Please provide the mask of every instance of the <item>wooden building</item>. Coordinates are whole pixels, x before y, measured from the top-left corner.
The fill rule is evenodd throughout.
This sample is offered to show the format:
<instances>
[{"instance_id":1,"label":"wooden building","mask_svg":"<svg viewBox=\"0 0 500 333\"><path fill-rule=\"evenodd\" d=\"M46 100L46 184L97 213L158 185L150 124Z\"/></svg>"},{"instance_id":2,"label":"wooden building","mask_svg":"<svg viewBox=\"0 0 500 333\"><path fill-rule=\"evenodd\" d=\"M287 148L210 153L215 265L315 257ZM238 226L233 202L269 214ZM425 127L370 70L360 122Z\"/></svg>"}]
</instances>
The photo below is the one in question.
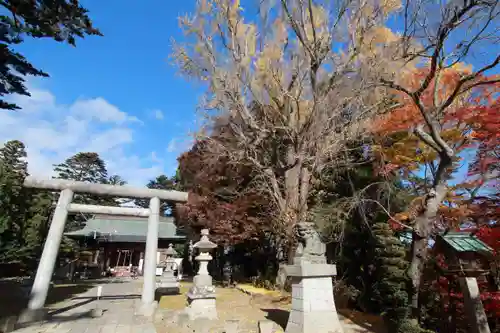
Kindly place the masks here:
<instances>
[{"instance_id":1,"label":"wooden building","mask_svg":"<svg viewBox=\"0 0 500 333\"><path fill-rule=\"evenodd\" d=\"M94 253L90 263L93 266L97 266L100 272L112 271L114 276L126 276L130 274L132 268L137 268L141 273L145 249L148 222L148 218L111 215L95 215L87 221L83 229L65 233L66 236L84 243L86 248ZM163 253L167 250L170 243L177 244L184 244L186 240L186 236L180 233L171 217L161 217L159 222L157 264L161 263L167 256Z\"/></svg>"}]
</instances>

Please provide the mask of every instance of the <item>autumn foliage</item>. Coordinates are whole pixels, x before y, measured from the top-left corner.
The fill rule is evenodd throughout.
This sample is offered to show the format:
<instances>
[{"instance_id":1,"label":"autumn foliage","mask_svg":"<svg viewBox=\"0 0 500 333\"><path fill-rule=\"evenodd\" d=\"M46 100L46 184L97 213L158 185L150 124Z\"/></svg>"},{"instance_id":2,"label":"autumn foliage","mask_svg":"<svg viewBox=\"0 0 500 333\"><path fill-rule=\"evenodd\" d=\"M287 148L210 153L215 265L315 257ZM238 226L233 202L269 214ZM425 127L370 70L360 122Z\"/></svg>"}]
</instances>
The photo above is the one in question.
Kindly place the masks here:
<instances>
[{"instance_id":1,"label":"autumn foliage","mask_svg":"<svg viewBox=\"0 0 500 333\"><path fill-rule=\"evenodd\" d=\"M446 142L452 146L456 155L456 164L461 161L459 154L466 149L470 148L477 149L475 172L482 172L489 166L498 161L500 135L498 131L500 119L500 98L499 93L500 83L488 85L480 85L474 88L469 92L458 97L446 108L444 114L437 116L440 120L441 135ZM436 160L437 156L436 152L418 138L413 132L416 127L425 123L422 113L406 94L394 92L394 100L396 107L375 122L373 126L373 131L377 138L373 147L382 164L380 172L388 172L399 170L408 173ZM436 88L436 78L432 81L427 89L422 93L421 100L424 107L429 110L453 93L459 79L471 71L465 66L455 66L442 72ZM402 79L409 90L418 86L426 76L430 69L424 68L402 75ZM489 79L480 77L477 80L484 80ZM492 148L495 154L488 153Z\"/></svg>"},{"instance_id":2,"label":"autumn foliage","mask_svg":"<svg viewBox=\"0 0 500 333\"><path fill-rule=\"evenodd\" d=\"M458 96L444 111L442 115L433 115L440 119L441 137L451 146L455 153L452 167L446 171L446 178L449 182L450 190L439 209L439 222L443 222L443 226L456 228L467 221L484 222L495 220L499 213L498 202L491 194L498 186L498 178L500 150L500 96L499 91L500 83L485 85L478 85L465 94ZM394 108L374 123L373 128L375 139L373 150L379 163L379 172L383 174L394 173L401 175L421 194L423 184L418 184L418 180L431 181L437 165L438 153L414 134L414 129L418 126L424 126L425 122L422 114L415 104L406 94L394 92ZM422 94L421 99L424 107L429 110L452 94L459 80L472 71L469 67L458 65L442 71L440 77L434 79ZM419 86L428 73L429 68L422 68L403 74L400 79L409 90ZM414 215L411 210L419 208L410 206L409 211L400 213L395 218L402 222L408 222ZM468 169L465 179L458 182L454 178L466 165ZM477 77L478 81L491 80L495 78ZM486 191L487 195L479 196L480 190ZM393 224L398 229L402 225Z\"/></svg>"},{"instance_id":3,"label":"autumn foliage","mask_svg":"<svg viewBox=\"0 0 500 333\"><path fill-rule=\"evenodd\" d=\"M218 244L232 245L256 239L270 227L269 214L266 214L265 209L269 205L264 195L254 192L251 186L252 178L251 169L241 166L233 166L224 156L213 154L209 148L210 141L198 141L191 150L183 154L179 159L179 168L181 177L190 192L189 200L186 204L179 207L180 221L184 221L190 229L195 231L204 228L209 228L211 233Z\"/></svg>"},{"instance_id":4,"label":"autumn foliage","mask_svg":"<svg viewBox=\"0 0 500 333\"><path fill-rule=\"evenodd\" d=\"M442 276L437 279L438 290L441 296L444 300L444 309L447 315L458 317L464 317L464 312L463 295L459 289L456 277L448 278ZM478 278L478 284L481 291L480 296L487 316L493 321L497 318L500 318L500 293L491 281L494 281L495 277L491 275L489 280L482 277ZM494 252L494 256L500 255L500 227L484 225L476 230L474 229L468 231L476 231L475 236L484 242L492 248ZM438 265L442 268L447 268L446 262L440 254L438 254ZM493 271L488 274L494 274Z\"/></svg>"},{"instance_id":5,"label":"autumn foliage","mask_svg":"<svg viewBox=\"0 0 500 333\"><path fill-rule=\"evenodd\" d=\"M454 94L459 81L471 72L471 68L464 66L455 66L444 70L432 80L420 97L421 108L405 93L394 91L393 99L395 107L374 123L373 128L375 139L373 150L379 164L379 173L384 174L393 174L401 176L411 189L413 188L415 197L406 210L393 216L390 223L394 230L401 231L412 227L416 218L424 212L426 196L435 179L441 156L436 149L414 131L419 126L430 132L422 110L428 111L432 118L439 121L440 136L454 152L451 165L444 171L444 179L448 186L448 190L442 203L438 207L437 215L433 222L433 230L459 230L467 227L477 232L476 236L494 249L497 259L500 251L500 228L494 227L500 216L500 205L498 193L498 180L500 168L500 83L495 83L475 86L467 92L457 97L439 114L433 113L450 95ZM433 286L444 301L445 316L453 315L457 318L464 318L463 296L456 284L457 280L451 281L444 277L440 277ZM480 285L483 304L489 318L498 318L500 314L500 293L491 285L481 280ZM421 68L404 73L399 79L401 84L410 91L418 88L427 76L429 68ZM475 82L494 81L498 76L490 77L478 76ZM446 266L446 262L442 260L438 262L442 268Z\"/></svg>"}]
</instances>

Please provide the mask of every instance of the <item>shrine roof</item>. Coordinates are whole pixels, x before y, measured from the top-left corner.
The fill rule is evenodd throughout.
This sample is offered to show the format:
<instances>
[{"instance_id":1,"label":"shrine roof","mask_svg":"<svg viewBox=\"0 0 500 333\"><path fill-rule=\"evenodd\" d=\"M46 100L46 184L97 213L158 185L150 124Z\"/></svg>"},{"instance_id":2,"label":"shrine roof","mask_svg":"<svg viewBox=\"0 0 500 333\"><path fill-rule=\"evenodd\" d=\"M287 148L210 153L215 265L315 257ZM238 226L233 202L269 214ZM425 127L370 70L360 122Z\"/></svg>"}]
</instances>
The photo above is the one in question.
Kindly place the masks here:
<instances>
[{"instance_id":1,"label":"shrine roof","mask_svg":"<svg viewBox=\"0 0 500 333\"><path fill-rule=\"evenodd\" d=\"M133 217L113 215L96 215L87 221L83 229L65 233L66 236L73 238L88 237L97 238L102 241L113 242L145 242L147 233L148 219L140 217ZM170 217L161 217L159 225L158 236L159 239L175 240L181 240L187 237L180 234L174 222L174 219Z\"/></svg>"},{"instance_id":2,"label":"shrine roof","mask_svg":"<svg viewBox=\"0 0 500 333\"><path fill-rule=\"evenodd\" d=\"M448 232L448 233L440 235L443 240L457 252L481 252L492 253L494 250L485 243L469 232Z\"/></svg>"}]
</instances>

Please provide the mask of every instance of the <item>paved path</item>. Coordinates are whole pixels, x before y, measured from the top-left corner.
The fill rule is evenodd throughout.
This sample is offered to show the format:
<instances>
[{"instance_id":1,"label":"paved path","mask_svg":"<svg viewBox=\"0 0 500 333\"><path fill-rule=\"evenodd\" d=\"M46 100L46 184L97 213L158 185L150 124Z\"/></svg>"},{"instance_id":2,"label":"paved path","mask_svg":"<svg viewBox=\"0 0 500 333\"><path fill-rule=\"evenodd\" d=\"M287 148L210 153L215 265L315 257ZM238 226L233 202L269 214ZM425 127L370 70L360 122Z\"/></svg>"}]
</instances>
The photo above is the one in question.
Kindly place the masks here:
<instances>
[{"instance_id":1,"label":"paved path","mask_svg":"<svg viewBox=\"0 0 500 333\"><path fill-rule=\"evenodd\" d=\"M185 332L190 325L176 321L169 324L171 313L184 310L186 304L185 295L189 284L183 284L180 295L170 296L162 300L158 312L166 316L155 316L156 322L142 316L135 316L135 310L140 302L140 297L142 286L142 280L103 283L102 297L101 301L96 301L97 287L77 296L70 300L59 304L49 312L50 318L47 322L18 329L14 333L172 333ZM226 289L220 288L217 292L217 307L220 320L211 324L210 332L223 333L226 320L240 320L240 333L257 332L257 321L265 319L270 319L284 327L288 316L289 305L281 306L256 299L235 289ZM341 316L341 321L345 333L359 333L376 332L374 329L360 327L348 319ZM92 317L92 311L97 308L105 310L101 317ZM203 329L196 329L195 332L207 332L207 324L203 324ZM188 331L193 332L193 327Z\"/></svg>"},{"instance_id":2,"label":"paved path","mask_svg":"<svg viewBox=\"0 0 500 333\"><path fill-rule=\"evenodd\" d=\"M109 283L103 284L102 299L99 301L94 300L97 294L97 288L94 288L72 299L68 302L62 303L60 307L49 312L50 318L46 323L33 325L19 329L13 332L20 333L137 333L155 333L156 331L152 322L144 317L134 315L135 309L140 301L140 292L142 284L137 281L117 283ZM97 307L104 310L103 315L99 317L93 317L92 312Z\"/></svg>"}]
</instances>

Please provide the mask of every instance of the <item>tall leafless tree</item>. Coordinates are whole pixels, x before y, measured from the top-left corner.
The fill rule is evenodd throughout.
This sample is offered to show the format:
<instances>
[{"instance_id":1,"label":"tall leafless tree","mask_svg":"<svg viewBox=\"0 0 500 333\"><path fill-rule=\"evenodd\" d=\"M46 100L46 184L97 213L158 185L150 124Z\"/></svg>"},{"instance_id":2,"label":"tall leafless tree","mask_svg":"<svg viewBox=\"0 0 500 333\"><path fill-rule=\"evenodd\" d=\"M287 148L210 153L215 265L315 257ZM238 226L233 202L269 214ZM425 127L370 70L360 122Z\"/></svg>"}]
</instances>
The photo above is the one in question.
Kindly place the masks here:
<instances>
[{"instance_id":1,"label":"tall leafless tree","mask_svg":"<svg viewBox=\"0 0 500 333\"><path fill-rule=\"evenodd\" d=\"M255 20L249 20L251 8L242 9L238 0L199 0L195 14L181 18L181 25L186 35L186 43L175 43L173 58L181 73L189 77L206 83L208 89L200 109L207 120L205 130L199 134L203 139L211 140L214 153L227 155L232 162L250 165L257 175L254 183L272 199L276 209L276 226L286 237L290 237L293 225L307 218L308 209L307 202L313 174L332 161L339 161L348 141L362 133L368 119L382 108L383 98L374 98L372 83L363 74L359 63L378 58L366 53L370 42L365 36L374 36L388 14L399 7L394 1L350 0L323 1L301 0L259 1L255 5L259 14ZM214 127L221 124L231 130L232 141L214 139Z\"/></svg>"}]
</instances>

